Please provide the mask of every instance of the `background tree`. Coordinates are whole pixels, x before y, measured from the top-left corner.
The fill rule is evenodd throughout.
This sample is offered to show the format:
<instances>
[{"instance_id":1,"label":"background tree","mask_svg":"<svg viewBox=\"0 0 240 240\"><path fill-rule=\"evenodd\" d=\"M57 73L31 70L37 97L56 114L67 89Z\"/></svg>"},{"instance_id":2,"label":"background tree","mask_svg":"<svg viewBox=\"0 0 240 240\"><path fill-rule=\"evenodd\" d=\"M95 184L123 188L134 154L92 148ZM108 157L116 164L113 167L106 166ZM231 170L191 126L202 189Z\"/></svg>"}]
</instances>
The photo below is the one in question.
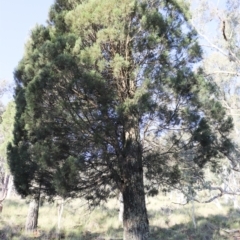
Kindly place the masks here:
<instances>
[{"instance_id":1,"label":"background tree","mask_svg":"<svg viewBox=\"0 0 240 240\"><path fill-rule=\"evenodd\" d=\"M240 140L239 135L240 127L239 123L240 117L239 92L240 94L239 68L240 64L239 51L239 13L239 1L235 0L207 1L204 0L200 1L191 1L192 7L191 9L192 13L191 22L196 29L200 37L201 44L204 52L203 68L205 73L212 78L213 82L215 82L221 92L220 97L221 102L224 107L227 114L233 118L234 126L234 130L231 134L232 141L239 147ZM237 156L233 158L222 167L223 170L218 172L219 183L224 185L220 188L223 189L230 194L239 194L239 188L235 183L239 177L239 162L238 162L240 150L238 147L237 151ZM235 201L233 206L237 206L236 201Z\"/></svg>"},{"instance_id":2,"label":"background tree","mask_svg":"<svg viewBox=\"0 0 240 240\"><path fill-rule=\"evenodd\" d=\"M145 204L144 175L149 182L145 186L147 191L156 192L160 185L174 185L182 178L181 165L184 161L183 152L195 154L189 160L197 169L209 162L215 165L224 155L229 155L232 145L227 136L232 126L231 118L225 116L225 112L221 105L215 98L215 89L209 80L203 77L202 70L192 71L201 58L201 50L196 41L196 33L188 23L186 6L173 1L102 1L91 0L75 2L56 1L50 11L48 27L38 26L33 30L25 54L15 74L17 85L15 100L17 105L13 144L9 146L9 161L12 174L21 177L24 172L28 173L23 179L24 184L15 182L24 194L28 194L34 184L39 183L46 193L76 196L85 196L93 205L112 196L114 189L118 189L123 194L124 210L123 217L124 239L147 239L149 234L148 218ZM53 188L48 192L48 184Z\"/></svg>"},{"instance_id":3,"label":"background tree","mask_svg":"<svg viewBox=\"0 0 240 240\"><path fill-rule=\"evenodd\" d=\"M6 106L5 107L4 102L0 101L0 176L1 196L0 194L1 201L0 205L2 211L2 203L5 198L10 196L12 189L12 176L10 176L9 169L7 165L7 145L12 139L12 134L15 110L15 105L12 101ZM9 84L4 80L0 80L0 95L1 99L12 90L12 85Z\"/></svg>"},{"instance_id":4,"label":"background tree","mask_svg":"<svg viewBox=\"0 0 240 240\"><path fill-rule=\"evenodd\" d=\"M1 167L0 165L2 192L2 197L7 196L9 197L11 193L13 184L12 181L12 176L10 176L10 172L7 163L7 147L8 143L12 141L13 136L12 134L14 122L15 108L15 103L13 102L9 102L1 116L2 121L0 124L0 131L1 139L2 139L0 143L0 159Z\"/></svg>"},{"instance_id":5,"label":"background tree","mask_svg":"<svg viewBox=\"0 0 240 240\"><path fill-rule=\"evenodd\" d=\"M6 80L1 79L0 82L0 98L1 96L0 105L0 182L2 191L2 195L1 198L5 197L10 195L12 188L12 177L9 173L9 169L7 163L7 147L8 143L12 141L13 135L12 136L14 122L15 108L15 103L12 101L7 104L4 100L4 98L8 94L12 92L13 88L13 84L9 84Z\"/></svg>"},{"instance_id":6,"label":"background tree","mask_svg":"<svg viewBox=\"0 0 240 240\"><path fill-rule=\"evenodd\" d=\"M37 164L30 161L30 154L27 150L30 144L28 140L26 131L24 128L24 123L22 113L22 109L24 109L25 103L23 96L24 92L20 90L20 86L17 86L15 91L17 97L15 97L16 107L15 121L14 125L13 138L13 142L9 144L8 149L8 161L11 172L14 177L14 185L18 193L22 196L33 195L32 203L30 203L29 212L26 222L26 231L32 231L37 228L38 215L39 203L39 191L40 193L38 178L39 175L38 172ZM30 182L34 175L35 180L34 185ZM19 102L21 102L21 106L20 108ZM17 149L16 144L19 144Z\"/></svg>"},{"instance_id":7,"label":"background tree","mask_svg":"<svg viewBox=\"0 0 240 240\"><path fill-rule=\"evenodd\" d=\"M200 36L204 52L204 59L203 64L205 73L211 76L214 81L219 87L221 91L221 101L227 112L227 113L231 115L234 121L234 130L232 137L234 137L235 141L238 141L236 137L238 135L240 127L239 122L240 113L239 98L239 91L240 87L238 78L239 74L240 59L239 58L239 32L238 30L240 26L239 21L239 0L233 0L229 1L225 0L215 2L202 0L197 3L192 3L192 19L191 21L198 32Z\"/></svg>"}]
</instances>

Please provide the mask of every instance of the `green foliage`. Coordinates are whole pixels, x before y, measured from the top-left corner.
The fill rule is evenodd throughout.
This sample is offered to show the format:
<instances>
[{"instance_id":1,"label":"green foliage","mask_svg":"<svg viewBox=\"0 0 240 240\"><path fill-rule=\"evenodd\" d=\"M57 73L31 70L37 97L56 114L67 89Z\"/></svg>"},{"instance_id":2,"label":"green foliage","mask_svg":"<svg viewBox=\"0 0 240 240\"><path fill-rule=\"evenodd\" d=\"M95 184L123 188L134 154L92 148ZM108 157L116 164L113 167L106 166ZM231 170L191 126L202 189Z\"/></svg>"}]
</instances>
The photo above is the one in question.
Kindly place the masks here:
<instances>
[{"instance_id":1,"label":"green foliage","mask_svg":"<svg viewBox=\"0 0 240 240\"><path fill-rule=\"evenodd\" d=\"M231 149L231 141L227 138L232 126L231 118L227 118L221 104L217 102L217 95L214 86L204 77L201 68L194 73L193 68L201 59L201 49L196 41L196 33L186 21L182 5L175 1L139 1L125 0L121 1L97 0L81 1L73 3L57 0L50 10L49 23L46 27L38 26L33 30L23 58L15 73L17 86L15 98L17 108L15 123L13 144L9 145L9 162L11 171L15 177L18 191L24 195L31 194L36 186L41 186L47 195L75 196L84 196L95 205L111 196L112 191L116 189L123 191L131 186L135 192L143 195L144 191L139 189L145 175L149 192L156 193L159 186L170 186L179 184L186 180L182 166L190 166L192 176L208 162L214 161L229 153Z\"/></svg>"},{"instance_id":2,"label":"green foliage","mask_svg":"<svg viewBox=\"0 0 240 240\"><path fill-rule=\"evenodd\" d=\"M12 141L12 134L14 122L15 108L15 104L14 102L10 102L7 106L3 113L1 114L1 118L2 120L0 124L0 133L3 138L3 142L1 142L0 147L0 156L5 159L6 159L7 144Z\"/></svg>"}]
</instances>

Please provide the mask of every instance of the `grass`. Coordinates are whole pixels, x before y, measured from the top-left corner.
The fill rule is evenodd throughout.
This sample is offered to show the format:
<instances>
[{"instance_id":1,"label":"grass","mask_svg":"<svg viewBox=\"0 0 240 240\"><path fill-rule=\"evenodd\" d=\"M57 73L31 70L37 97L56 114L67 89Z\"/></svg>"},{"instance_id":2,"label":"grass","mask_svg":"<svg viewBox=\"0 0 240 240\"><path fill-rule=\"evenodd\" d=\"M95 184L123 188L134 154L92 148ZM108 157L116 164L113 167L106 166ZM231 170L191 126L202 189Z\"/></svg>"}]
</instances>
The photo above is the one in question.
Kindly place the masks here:
<instances>
[{"instance_id":1,"label":"grass","mask_svg":"<svg viewBox=\"0 0 240 240\"><path fill-rule=\"evenodd\" d=\"M213 239L217 240L226 239L238 239L239 233L235 232L226 232L229 230L236 229L240 229L240 212L231 208L231 206L221 201L221 208L213 203L205 204L194 204L195 211L196 227L195 229L192 219L192 205L180 205L171 203L172 200L167 196L159 195L155 197L146 199L148 211L150 227L150 240L156 240L160 239L167 240L206 240ZM116 199L109 200L109 202L90 211L83 200L77 199L69 202L65 204L61 225L61 239L78 240L85 240L122 239L122 225L118 220L118 203ZM28 235L24 233L24 228L28 207L27 201L22 199L14 199L10 200L5 200L3 211L0 216L0 239L5 240L50 239L59 239L56 233L57 219L57 208L55 203L45 203L41 206L39 214L39 227L37 232Z\"/></svg>"}]
</instances>

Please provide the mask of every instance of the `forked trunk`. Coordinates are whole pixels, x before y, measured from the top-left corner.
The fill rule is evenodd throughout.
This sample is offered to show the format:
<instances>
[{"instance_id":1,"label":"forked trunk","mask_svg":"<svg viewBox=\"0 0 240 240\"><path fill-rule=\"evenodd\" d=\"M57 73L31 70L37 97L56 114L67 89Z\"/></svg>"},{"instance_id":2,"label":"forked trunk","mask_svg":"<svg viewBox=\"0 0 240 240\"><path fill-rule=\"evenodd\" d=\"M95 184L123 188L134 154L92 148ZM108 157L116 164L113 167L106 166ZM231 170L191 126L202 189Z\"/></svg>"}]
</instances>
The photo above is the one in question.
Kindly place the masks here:
<instances>
[{"instance_id":1,"label":"forked trunk","mask_svg":"<svg viewBox=\"0 0 240 240\"><path fill-rule=\"evenodd\" d=\"M32 232L37 229L38 221L39 204L39 198L35 198L30 202L29 207L29 209L26 222L25 229L26 232Z\"/></svg>"}]
</instances>

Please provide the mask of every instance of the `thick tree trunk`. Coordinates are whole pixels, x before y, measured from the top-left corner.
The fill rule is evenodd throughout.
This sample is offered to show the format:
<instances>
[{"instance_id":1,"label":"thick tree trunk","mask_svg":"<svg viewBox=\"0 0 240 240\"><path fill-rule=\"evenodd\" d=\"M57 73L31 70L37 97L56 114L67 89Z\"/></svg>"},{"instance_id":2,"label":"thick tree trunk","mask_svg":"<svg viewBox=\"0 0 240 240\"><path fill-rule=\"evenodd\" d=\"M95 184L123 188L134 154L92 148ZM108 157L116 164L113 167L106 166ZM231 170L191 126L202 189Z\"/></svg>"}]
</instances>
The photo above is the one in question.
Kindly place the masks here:
<instances>
[{"instance_id":1,"label":"thick tree trunk","mask_svg":"<svg viewBox=\"0 0 240 240\"><path fill-rule=\"evenodd\" d=\"M149 236L149 226L147 212L146 208L144 187L143 178L142 148L140 137L139 124L137 116L132 117L128 116L128 123L125 127L125 136L123 156L122 163L122 171L123 183L121 191L123 196L123 203L124 207L123 218L124 240L147 240Z\"/></svg>"},{"instance_id":2,"label":"thick tree trunk","mask_svg":"<svg viewBox=\"0 0 240 240\"><path fill-rule=\"evenodd\" d=\"M148 219L145 201L145 197L143 184L143 180L138 176L134 176L136 177L136 181L134 184L130 184L126 186L123 192L124 208L123 218L124 236L124 240L147 240L149 236L149 228Z\"/></svg>"},{"instance_id":3,"label":"thick tree trunk","mask_svg":"<svg viewBox=\"0 0 240 240\"><path fill-rule=\"evenodd\" d=\"M37 229L38 221L39 204L39 198L35 198L30 202L29 207L29 209L26 222L25 229L26 232L32 232Z\"/></svg>"}]
</instances>

